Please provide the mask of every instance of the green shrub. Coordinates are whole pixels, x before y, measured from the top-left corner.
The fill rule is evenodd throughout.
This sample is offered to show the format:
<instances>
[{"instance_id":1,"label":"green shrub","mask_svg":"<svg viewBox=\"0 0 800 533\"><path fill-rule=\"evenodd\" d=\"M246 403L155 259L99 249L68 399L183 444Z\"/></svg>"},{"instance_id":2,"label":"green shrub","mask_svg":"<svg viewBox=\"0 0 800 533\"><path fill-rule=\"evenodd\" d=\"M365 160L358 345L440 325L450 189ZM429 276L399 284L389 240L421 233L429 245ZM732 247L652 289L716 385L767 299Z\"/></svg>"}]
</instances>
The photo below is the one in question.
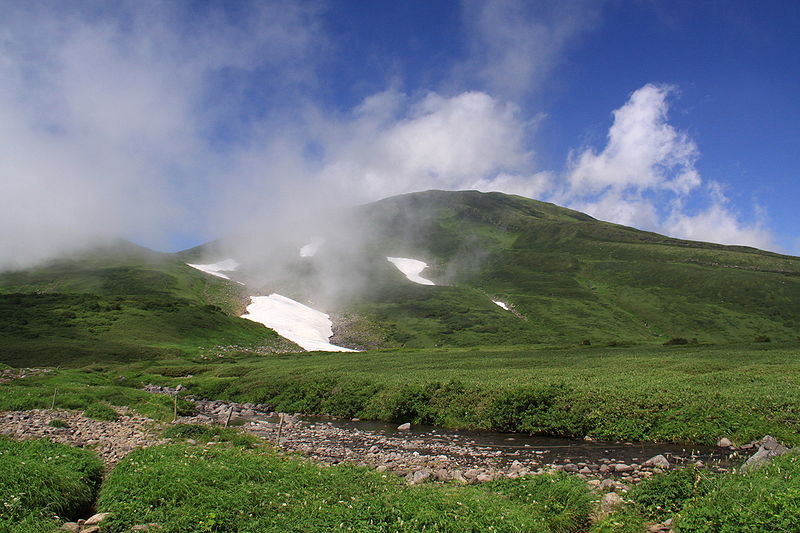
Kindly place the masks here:
<instances>
[{"instance_id":1,"label":"green shrub","mask_svg":"<svg viewBox=\"0 0 800 533\"><path fill-rule=\"evenodd\" d=\"M513 389L502 392L492 401L487 410L486 416L491 428L500 431L516 431L540 434L577 437L587 434L588 428L585 417L576 407L572 400L573 389L563 384L553 384L539 387Z\"/></svg>"},{"instance_id":2,"label":"green shrub","mask_svg":"<svg viewBox=\"0 0 800 533\"><path fill-rule=\"evenodd\" d=\"M676 525L681 533L759 533L771 531L797 531L800 523L800 455L795 453L775 458L766 466L746 474L734 473L721 476L707 492L685 507L683 513L676 521Z\"/></svg>"},{"instance_id":3,"label":"green shrub","mask_svg":"<svg viewBox=\"0 0 800 533\"><path fill-rule=\"evenodd\" d=\"M689 342L686 338L678 337L673 337L664 343L665 346L676 345L685 345L689 344Z\"/></svg>"},{"instance_id":4,"label":"green shrub","mask_svg":"<svg viewBox=\"0 0 800 533\"><path fill-rule=\"evenodd\" d=\"M764 343L771 342L771 338L765 335L760 335L755 337L754 342L760 343Z\"/></svg>"},{"instance_id":5,"label":"green shrub","mask_svg":"<svg viewBox=\"0 0 800 533\"><path fill-rule=\"evenodd\" d=\"M76 519L89 511L99 485L102 473L102 464L94 453L81 449L50 442L46 440L15 441L0 437L0 510L0 531L53 531L58 524L52 520L54 515Z\"/></svg>"},{"instance_id":6,"label":"green shrub","mask_svg":"<svg viewBox=\"0 0 800 533\"><path fill-rule=\"evenodd\" d=\"M88 406L83 412L84 416L95 420L104 421L116 421L119 417L118 413L111 407L108 404L96 402Z\"/></svg>"},{"instance_id":7,"label":"green shrub","mask_svg":"<svg viewBox=\"0 0 800 533\"><path fill-rule=\"evenodd\" d=\"M53 419L47 424L51 427L56 428L65 428L69 427L67 423L62 419Z\"/></svg>"},{"instance_id":8,"label":"green shrub","mask_svg":"<svg viewBox=\"0 0 800 533\"><path fill-rule=\"evenodd\" d=\"M629 496L646 517L656 520L665 519L670 515L681 512L687 502L704 494L710 489L714 476L708 471L692 467L673 470L641 482L630 491Z\"/></svg>"}]
</instances>

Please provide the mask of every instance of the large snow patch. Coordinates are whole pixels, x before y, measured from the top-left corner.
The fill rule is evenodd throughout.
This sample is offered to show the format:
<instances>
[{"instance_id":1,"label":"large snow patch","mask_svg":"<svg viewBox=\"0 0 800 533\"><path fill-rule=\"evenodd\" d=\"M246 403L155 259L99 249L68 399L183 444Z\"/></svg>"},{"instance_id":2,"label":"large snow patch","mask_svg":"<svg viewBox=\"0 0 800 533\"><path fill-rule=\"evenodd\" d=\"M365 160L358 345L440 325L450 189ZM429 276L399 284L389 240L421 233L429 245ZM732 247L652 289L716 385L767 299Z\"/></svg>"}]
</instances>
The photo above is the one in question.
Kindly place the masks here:
<instances>
[{"instance_id":1,"label":"large snow patch","mask_svg":"<svg viewBox=\"0 0 800 533\"><path fill-rule=\"evenodd\" d=\"M393 257L387 257L387 260L394 264L410 281L420 284L427 285L436 285L433 281L423 278L420 274L428 265L424 262L419 260L407 258Z\"/></svg>"},{"instance_id":2,"label":"large snow patch","mask_svg":"<svg viewBox=\"0 0 800 533\"><path fill-rule=\"evenodd\" d=\"M202 271L211 275L226 279L231 279L226 275L221 272L230 272L234 271L239 267L239 263L233 259L227 259L225 260L210 264L191 264L187 263L188 266Z\"/></svg>"},{"instance_id":3,"label":"large snow patch","mask_svg":"<svg viewBox=\"0 0 800 533\"><path fill-rule=\"evenodd\" d=\"M274 330L280 335L288 339L309 351L331 351L350 352L354 350L331 344L329 340L332 335L332 324L329 315L309 307L289 298L276 294L272 294L268 296L251 296L251 304L246 307L247 313L240 317L260 323Z\"/></svg>"}]
</instances>

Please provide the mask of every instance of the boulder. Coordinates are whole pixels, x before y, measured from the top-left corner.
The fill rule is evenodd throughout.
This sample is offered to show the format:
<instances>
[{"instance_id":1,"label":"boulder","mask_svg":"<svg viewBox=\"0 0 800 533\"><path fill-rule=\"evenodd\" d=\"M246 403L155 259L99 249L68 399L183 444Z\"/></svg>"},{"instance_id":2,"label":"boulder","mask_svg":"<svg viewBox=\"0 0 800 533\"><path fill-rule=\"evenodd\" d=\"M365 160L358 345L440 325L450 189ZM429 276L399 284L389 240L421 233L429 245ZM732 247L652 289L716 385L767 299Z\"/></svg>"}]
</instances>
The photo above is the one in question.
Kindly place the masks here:
<instances>
[{"instance_id":1,"label":"boulder","mask_svg":"<svg viewBox=\"0 0 800 533\"><path fill-rule=\"evenodd\" d=\"M411 424L409 423L403 423L397 427L397 430L405 431L406 430L410 430L411 426Z\"/></svg>"},{"instance_id":2,"label":"boulder","mask_svg":"<svg viewBox=\"0 0 800 533\"><path fill-rule=\"evenodd\" d=\"M722 447L730 447L734 446L733 442L729 439L725 437L723 437L718 441L717 446Z\"/></svg>"},{"instance_id":3,"label":"boulder","mask_svg":"<svg viewBox=\"0 0 800 533\"><path fill-rule=\"evenodd\" d=\"M413 472L409 474L406 478L408 484L412 485L416 485L421 483L431 477L431 472L425 469L421 469Z\"/></svg>"},{"instance_id":4,"label":"boulder","mask_svg":"<svg viewBox=\"0 0 800 533\"><path fill-rule=\"evenodd\" d=\"M644 462L641 466L650 467L654 467L658 468L665 469L669 468L670 464L669 462L663 455L659 454L659 455L653 457Z\"/></svg>"},{"instance_id":5,"label":"boulder","mask_svg":"<svg viewBox=\"0 0 800 533\"><path fill-rule=\"evenodd\" d=\"M773 449L768 449L763 445L759 447L758 451L749 458L746 461L741 468L741 472L747 472L758 468L769 462L774 457L782 455L790 451L785 446L779 444Z\"/></svg>"}]
</instances>

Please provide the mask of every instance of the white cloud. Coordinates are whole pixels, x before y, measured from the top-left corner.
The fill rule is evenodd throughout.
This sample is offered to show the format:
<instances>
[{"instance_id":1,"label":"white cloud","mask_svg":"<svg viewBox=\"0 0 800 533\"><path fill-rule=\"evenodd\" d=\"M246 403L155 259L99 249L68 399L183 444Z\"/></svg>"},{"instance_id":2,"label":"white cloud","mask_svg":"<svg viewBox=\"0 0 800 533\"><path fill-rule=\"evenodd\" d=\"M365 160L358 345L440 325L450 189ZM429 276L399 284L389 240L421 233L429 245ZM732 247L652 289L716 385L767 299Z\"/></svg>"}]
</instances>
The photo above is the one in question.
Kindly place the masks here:
<instances>
[{"instance_id":1,"label":"white cloud","mask_svg":"<svg viewBox=\"0 0 800 533\"><path fill-rule=\"evenodd\" d=\"M321 179L367 199L373 199L403 192L435 188L446 189L464 189L479 188L485 190L511 189L529 194L541 193L547 175L532 173L533 155L525 146L524 140L528 125L520 118L518 109L513 105L499 101L482 92L466 92L447 98L433 92L417 101L390 92L371 97L364 102L349 119L328 126L324 141L326 163L321 172Z\"/></svg>"},{"instance_id":2,"label":"white cloud","mask_svg":"<svg viewBox=\"0 0 800 533\"><path fill-rule=\"evenodd\" d=\"M556 200L601 219L688 239L704 240L727 244L743 244L763 248L775 248L775 240L762 222L743 224L730 208L728 200L718 183L708 182L704 188L700 173L695 166L700 154L695 142L685 133L677 130L668 122L668 98L673 88L648 84L634 92L625 104L614 112L606 146L600 152L590 148L570 154L565 182L562 188L552 191ZM692 211L686 210L690 200L706 206Z\"/></svg>"},{"instance_id":3,"label":"white cloud","mask_svg":"<svg viewBox=\"0 0 800 533\"><path fill-rule=\"evenodd\" d=\"M0 194L5 204L0 213L0 267L18 267L109 236L130 235L156 244L174 227L197 220L190 217L213 179L213 170L225 164L212 133L221 121L244 104L236 94L246 88L243 73L272 68L281 84L312 83L314 10L285 2L262 2L248 7L249 14L234 24L219 10L212 9L186 18L182 5L156 2L84 3L80 5L34 2L22 4L4 3L0 31ZM208 112L210 99L215 112Z\"/></svg>"},{"instance_id":4,"label":"white cloud","mask_svg":"<svg viewBox=\"0 0 800 533\"><path fill-rule=\"evenodd\" d=\"M550 0L527 1L519 0L463 0L462 5L466 30L472 45L472 53L469 59L460 69L467 75L480 81L494 94L500 94L507 97L518 97L539 86L559 61L565 49L579 34L592 26L599 19L599 2L577 1L565 2Z\"/></svg>"},{"instance_id":5,"label":"white cloud","mask_svg":"<svg viewBox=\"0 0 800 533\"><path fill-rule=\"evenodd\" d=\"M614 121L608 133L608 143L600 153L588 148L579 154L572 153L568 178L572 194L596 193L608 189L623 190L629 188L640 190L653 189L667 189L679 195L686 195L701 183L700 177L694 165L699 154L695 143L684 133L679 132L667 122L669 87L648 84L634 92L624 106L614 111Z\"/></svg>"}]
</instances>

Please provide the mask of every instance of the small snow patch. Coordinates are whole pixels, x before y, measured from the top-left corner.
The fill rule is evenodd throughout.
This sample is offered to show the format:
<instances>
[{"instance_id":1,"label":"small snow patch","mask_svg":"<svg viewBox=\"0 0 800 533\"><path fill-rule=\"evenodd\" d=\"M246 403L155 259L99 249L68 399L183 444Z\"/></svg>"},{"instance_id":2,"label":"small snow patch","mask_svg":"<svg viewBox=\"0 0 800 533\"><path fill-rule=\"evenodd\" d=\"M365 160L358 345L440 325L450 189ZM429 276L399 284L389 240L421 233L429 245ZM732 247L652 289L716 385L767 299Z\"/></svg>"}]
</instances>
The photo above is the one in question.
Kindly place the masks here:
<instances>
[{"instance_id":1,"label":"small snow patch","mask_svg":"<svg viewBox=\"0 0 800 533\"><path fill-rule=\"evenodd\" d=\"M210 264L186 264L189 266L214 276L226 279L231 279L226 275L221 272L231 272L237 270L239 263L233 259L228 259Z\"/></svg>"},{"instance_id":2,"label":"small snow patch","mask_svg":"<svg viewBox=\"0 0 800 533\"><path fill-rule=\"evenodd\" d=\"M509 310L509 309L508 305L501 301L496 300L492 300L493 302L494 303L499 306L505 310Z\"/></svg>"},{"instance_id":3,"label":"small snow patch","mask_svg":"<svg viewBox=\"0 0 800 533\"><path fill-rule=\"evenodd\" d=\"M329 315L304 305L296 301L278 294L272 294L268 296L251 296L251 304L246 307L247 313L240 317L260 323L274 330L280 335L288 339L309 351L330 351L349 352L358 351L331 344L329 340L332 335L332 324Z\"/></svg>"},{"instance_id":4,"label":"small snow patch","mask_svg":"<svg viewBox=\"0 0 800 533\"><path fill-rule=\"evenodd\" d=\"M433 281L423 278L420 274L428 265L424 262L419 260L407 258L393 257L387 257L387 260L392 263L411 281L419 284L428 285L436 285Z\"/></svg>"}]
</instances>

